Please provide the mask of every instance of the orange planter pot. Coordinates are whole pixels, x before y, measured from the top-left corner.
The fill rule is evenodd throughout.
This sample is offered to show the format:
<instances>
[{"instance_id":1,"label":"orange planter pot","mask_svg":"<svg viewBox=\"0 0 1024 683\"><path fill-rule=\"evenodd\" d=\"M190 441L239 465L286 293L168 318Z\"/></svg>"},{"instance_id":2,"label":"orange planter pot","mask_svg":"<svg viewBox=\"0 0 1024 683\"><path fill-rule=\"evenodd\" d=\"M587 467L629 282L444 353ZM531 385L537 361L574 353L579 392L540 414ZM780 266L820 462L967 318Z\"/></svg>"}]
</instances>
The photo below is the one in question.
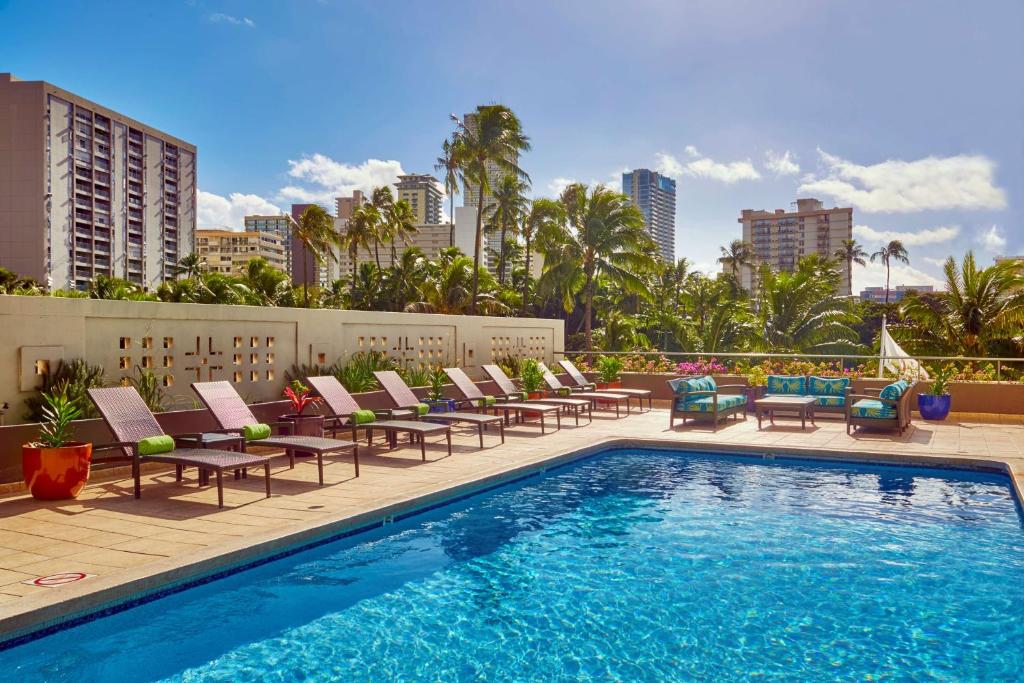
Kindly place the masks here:
<instances>
[{"instance_id":1,"label":"orange planter pot","mask_svg":"<svg viewBox=\"0 0 1024 683\"><path fill-rule=\"evenodd\" d=\"M89 477L93 447L91 443L71 443L59 448L50 448L31 445L23 445L23 470L24 480L34 498L41 500L59 500L76 498L84 488Z\"/></svg>"},{"instance_id":2,"label":"orange planter pot","mask_svg":"<svg viewBox=\"0 0 1024 683\"><path fill-rule=\"evenodd\" d=\"M618 380L607 383L607 388L611 389L620 388L622 387L622 382L621 380Z\"/></svg>"},{"instance_id":3,"label":"orange planter pot","mask_svg":"<svg viewBox=\"0 0 1024 683\"><path fill-rule=\"evenodd\" d=\"M544 392L528 392L528 398L532 400L535 399L543 399L545 396Z\"/></svg>"}]
</instances>

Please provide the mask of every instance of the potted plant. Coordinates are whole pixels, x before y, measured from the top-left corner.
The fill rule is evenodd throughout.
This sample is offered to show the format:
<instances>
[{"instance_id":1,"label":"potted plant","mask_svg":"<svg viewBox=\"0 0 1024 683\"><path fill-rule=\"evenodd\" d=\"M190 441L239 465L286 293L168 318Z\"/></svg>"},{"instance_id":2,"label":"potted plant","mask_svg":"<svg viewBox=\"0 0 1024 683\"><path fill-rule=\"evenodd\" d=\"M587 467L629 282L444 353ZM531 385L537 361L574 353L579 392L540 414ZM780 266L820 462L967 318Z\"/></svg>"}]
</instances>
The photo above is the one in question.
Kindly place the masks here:
<instances>
[{"instance_id":1,"label":"potted plant","mask_svg":"<svg viewBox=\"0 0 1024 683\"><path fill-rule=\"evenodd\" d=\"M324 416L316 413L305 414L306 409L321 402L321 398L311 395L311 389L296 378L284 390L283 394L291 403L294 412L279 416L280 421L290 423L290 433L294 435L323 437L323 430Z\"/></svg>"},{"instance_id":2,"label":"potted plant","mask_svg":"<svg viewBox=\"0 0 1024 683\"><path fill-rule=\"evenodd\" d=\"M761 365L755 365L750 367L746 374L748 381L747 395L748 411L754 411L756 407L755 401L763 397L766 393L766 389L768 374L767 370Z\"/></svg>"},{"instance_id":3,"label":"potted plant","mask_svg":"<svg viewBox=\"0 0 1024 683\"><path fill-rule=\"evenodd\" d=\"M71 423L81 416L81 411L74 399L68 397L67 384L63 384L41 395L43 420L37 441L23 445L22 460L24 480L33 497L40 500L75 499L84 488L89 478L92 455L92 443L73 442L73 429Z\"/></svg>"},{"instance_id":4,"label":"potted plant","mask_svg":"<svg viewBox=\"0 0 1024 683\"><path fill-rule=\"evenodd\" d=\"M535 359L523 359L520 369L520 381L522 389L526 392L529 399L538 399L544 397L543 387L544 381L544 376L539 364Z\"/></svg>"},{"instance_id":5,"label":"potted plant","mask_svg":"<svg viewBox=\"0 0 1024 683\"><path fill-rule=\"evenodd\" d=\"M917 398L919 412L924 420L944 420L949 414L951 407L951 396L947 391L950 381L955 374L955 370L951 365L934 371L931 378L931 386L927 393L919 394Z\"/></svg>"},{"instance_id":6,"label":"potted plant","mask_svg":"<svg viewBox=\"0 0 1024 683\"><path fill-rule=\"evenodd\" d=\"M444 387L447 377L442 368L439 366L431 369L429 379L429 390L425 401L430 408L430 412L436 413L451 412L455 411L455 401L444 397Z\"/></svg>"},{"instance_id":7,"label":"potted plant","mask_svg":"<svg viewBox=\"0 0 1024 683\"><path fill-rule=\"evenodd\" d=\"M622 386L620 376L623 366L622 360L615 356L601 356L597 362L597 369L599 377L598 385L598 389L618 388Z\"/></svg>"}]
</instances>

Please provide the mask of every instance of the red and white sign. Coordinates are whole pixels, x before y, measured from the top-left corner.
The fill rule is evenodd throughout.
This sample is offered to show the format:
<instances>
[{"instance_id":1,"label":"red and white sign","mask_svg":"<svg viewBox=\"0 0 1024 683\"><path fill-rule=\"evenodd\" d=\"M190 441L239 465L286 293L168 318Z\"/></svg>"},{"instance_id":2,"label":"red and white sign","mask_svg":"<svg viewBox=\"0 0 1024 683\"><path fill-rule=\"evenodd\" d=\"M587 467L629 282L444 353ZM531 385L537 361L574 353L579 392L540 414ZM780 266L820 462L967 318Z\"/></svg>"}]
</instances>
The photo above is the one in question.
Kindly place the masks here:
<instances>
[{"instance_id":1,"label":"red and white sign","mask_svg":"<svg viewBox=\"0 0 1024 683\"><path fill-rule=\"evenodd\" d=\"M42 587L56 587L79 581L94 576L93 574L78 572L64 572L22 581L23 584L32 585Z\"/></svg>"}]
</instances>

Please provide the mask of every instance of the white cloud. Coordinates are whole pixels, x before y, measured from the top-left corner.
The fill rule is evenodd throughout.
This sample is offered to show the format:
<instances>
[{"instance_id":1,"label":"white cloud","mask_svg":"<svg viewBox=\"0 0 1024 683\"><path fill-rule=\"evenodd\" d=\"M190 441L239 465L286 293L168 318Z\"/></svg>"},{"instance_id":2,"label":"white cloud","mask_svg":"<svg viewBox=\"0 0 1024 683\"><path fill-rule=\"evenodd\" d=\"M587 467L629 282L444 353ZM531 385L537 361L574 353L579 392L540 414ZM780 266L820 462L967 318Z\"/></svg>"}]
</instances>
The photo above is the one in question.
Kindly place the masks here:
<instances>
[{"instance_id":1,"label":"white cloud","mask_svg":"<svg viewBox=\"0 0 1024 683\"><path fill-rule=\"evenodd\" d=\"M368 194L376 187L394 184L404 172L399 161L371 159L356 165L336 161L324 155L318 153L296 160L289 160L289 176L305 183L305 185L294 184L283 187L278 193L279 199L300 203L312 202L332 206L335 197L349 195L356 189Z\"/></svg>"},{"instance_id":2,"label":"white cloud","mask_svg":"<svg viewBox=\"0 0 1024 683\"><path fill-rule=\"evenodd\" d=\"M716 262L697 262L690 265L691 272L699 272L710 277L714 277L723 272L723 268L720 262L714 261Z\"/></svg>"},{"instance_id":3,"label":"white cloud","mask_svg":"<svg viewBox=\"0 0 1024 683\"><path fill-rule=\"evenodd\" d=\"M904 232L884 230L876 230L866 225L854 225L853 230L854 235L866 242L882 244L894 240L899 240L906 246L917 246L947 242L957 237L960 232L959 226L942 226L911 232Z\"/></svg>"},{"instance_id":4,"label":"white cloud","mask_svg":"<svg viewBox=\"0 0 1024 683\"><path fill-rule=\"evenodd\" d=\"M557 177L548 183L547 187L552 196L557 197L570 185L579 181L571 178Z\"/></svg>"},{"instance_id":5,"label":"white cloud","mask_svg":"<svg viewBox=\"0 0 1024 683\"><path fill-rule=\"evenodd\" d=\"M978 236L978 243L989 252L996 253L1001 253L1007 245L1007 239L996 225L992 225L989 229L985 231Z\"/></svg>"},{"instance_id":6,"label":"white cloud","mask_svg":"<svg viewBox=\"0 0 1024 683\"><path fill-rule=\"evenodd\" d=\"M805 178L799 189L800 193L829 195L842 203L852 205L866 212L889 212L902 213L929 210L958 209L1001 209L1007 206L1006 192L994 184L995 163L983 155L960 155L942 158L933 156L913 161L889 160L871 165L860 165L819 150L819 154L826 169L825 176Z\"/></svg>"},{"instance_id":7,"label":"white cloud","mask_svg":"<svg viewBox=\"0 0 1024 683\"><path fill-rule=\"evenodd\" d=\"M683 163L671 154L660 152L656 154L657 170L671 177L678 177L684 175L732 184L741 180L759 180L761 176L750 160L727 162L718 162L708 157L703 156L694 146L688 145L685 149L686 155L691 159Z\"/></svg>"},{"instance_id":8,"label":"white cloud","mask_svg":"<svg viewBox=\"0 0 1024 683\"><path fill-rule=\"evenodd\" d=\"M223 23L251 28L255 27L254 21L247 17L237 17L223 13L213 13L208 16L208 21L215 23Z\"/></svg>"},{"instance_id":9,"label":"white cloud","mask_svg":"<svg viewBox=\"0 0 1024 683\"><path fill-rule=\"evenodd\" d=\"M788 149L781 155L769 149L766 153L766 168L777 176L797 175L800 171L800 167L794 160L791 153Z\"/></svg>"},{"instance_id":10,"label":"white cloud","mask_svg":"<svg viewBox=\"0 0 1024 683\"><path fill-rule=\"evenodd\" d=\"M197 193L197 224L200 229L216 228L236 230L242 230L244 226L244 216L257 214L266 215L278 215L285 213L271 202L255 194L232 193L227 197L200 190Z\"/></svg>"},{"instance_id":11,"label":"white cloud","mask_svg":"<svg viewBox=\"0 0 1024 683\"><path fill-rule=\"evenodd\" d=\"M944 258L937 258L924 256L920 258L921 260L936 267L940 268L944 267L946 259Z\"/></svg>"},{"instance_id":12,"label":"white cloud","mask_svg":"<svg viewBox=\"0 0 1024 683\"><path fill-rule=\"evenodd\" d=\"M940 290L944 288L944 283L939 279L912 266L900 263L891 263L890 288L894 289L900 285L914 286L930 285ZM854 264L853 281L853 292L857 293L869 286L877 286L884 287L886 279L886 270L883 263L869 261L865 267Z\"/></svg>"}]
</instances>

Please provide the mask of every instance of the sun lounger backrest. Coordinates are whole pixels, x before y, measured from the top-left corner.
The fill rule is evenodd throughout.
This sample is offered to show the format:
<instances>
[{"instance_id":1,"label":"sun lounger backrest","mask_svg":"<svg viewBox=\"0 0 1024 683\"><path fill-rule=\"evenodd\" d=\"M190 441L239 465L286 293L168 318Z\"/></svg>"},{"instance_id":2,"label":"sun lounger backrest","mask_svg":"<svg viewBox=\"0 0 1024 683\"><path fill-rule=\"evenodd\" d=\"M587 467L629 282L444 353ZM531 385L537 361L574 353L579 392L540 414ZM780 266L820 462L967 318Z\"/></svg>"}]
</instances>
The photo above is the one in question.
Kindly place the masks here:
<instances>
[{"instance_id":1,"label":"sun lounger backrest","mask_svg":"<svg viewBox=\"0 0 1024 683\"><path fill-rule=\"evenodd\" d=\"M408 407L418 405L421 401L415 395L398 373L394 371L374 371L374 374L387 394L398 407Z\"/></svg>"},{"instance_id":2,"label":"sun lounger backrest","mask_svg":"<svg viewBox=\"0 0 1024 683\"><path fill-rule=\"evenodd\" d=\"M482 366L483 370L497 385L501 393L507 395L516 393L519 391L514 384L505 373L498 365L489 364Z\"/></svg>"},{"instance_id":3,"label":"sun lounger backrest","mask_svg":"<svg viewBox=\"0 0 1024 683\"><path fill-rule=\"evenodd\" d=\"M332 375L325 376L307 377L306 380L313 389L322 397L331 413L335 415L350 415L361 408L344 386Z\"/></svg>"},{"instance_id":4,"label":"sun lounger backrest","mask_svg":"<svg viewBox=\"0 0 1024 683\"><path fill-rule=\"evenodd\" d=\"M445 371L456 387L463 395L467 400L480 399L484 398L484 394L471 378L460 368L445 368Z\"/></svg>"},{"instance_id":5,"label":"sun lounger backrest","mask_svg":"<svg viewBox=\"0 0 1024 683\"><path fill-rule=\"evenodd\" d=\"M589 384L588 380L586 378L572 362L568 360L562 360L558 362L577 385L582 386Z\"/></svg>"},{"instance_id":6,"label":"sun lounger backrest","mask_svg":"<svg viewBox=\"0 0 1024 683\"><path fill-rule=\"evenodd\" d=\"M118 442L136 443L144 438L163 435L164 432L145 402L134 387L90 388L87 393ZM133 454L127 448L124 453L129 457Z\"/></svg>"},{"instance_id":7,"label":"sun lounger backrest","mask_svg":"<svg viewBox=\"0 0 1024 683\"><path fill-rule=\"evenodd\" d=\"M240 429L248 425L254 425L259 423L245 402L232 385L226 381L214 381L212 382L195 382L191 386L222 429Z\"/></svg>"},{"instance_id":8,"label":"sun lounger backrest","mask_svg":"<svg viewBox=\"0 0 1024 683\"><path fill-rule=\"evenodd\" d=\"M550 370L544 363L539 362L538 365L542 372L545 381L552 390L558 390L564 388L564 387L560 381Z\"/></svg>"}]
</instances>

